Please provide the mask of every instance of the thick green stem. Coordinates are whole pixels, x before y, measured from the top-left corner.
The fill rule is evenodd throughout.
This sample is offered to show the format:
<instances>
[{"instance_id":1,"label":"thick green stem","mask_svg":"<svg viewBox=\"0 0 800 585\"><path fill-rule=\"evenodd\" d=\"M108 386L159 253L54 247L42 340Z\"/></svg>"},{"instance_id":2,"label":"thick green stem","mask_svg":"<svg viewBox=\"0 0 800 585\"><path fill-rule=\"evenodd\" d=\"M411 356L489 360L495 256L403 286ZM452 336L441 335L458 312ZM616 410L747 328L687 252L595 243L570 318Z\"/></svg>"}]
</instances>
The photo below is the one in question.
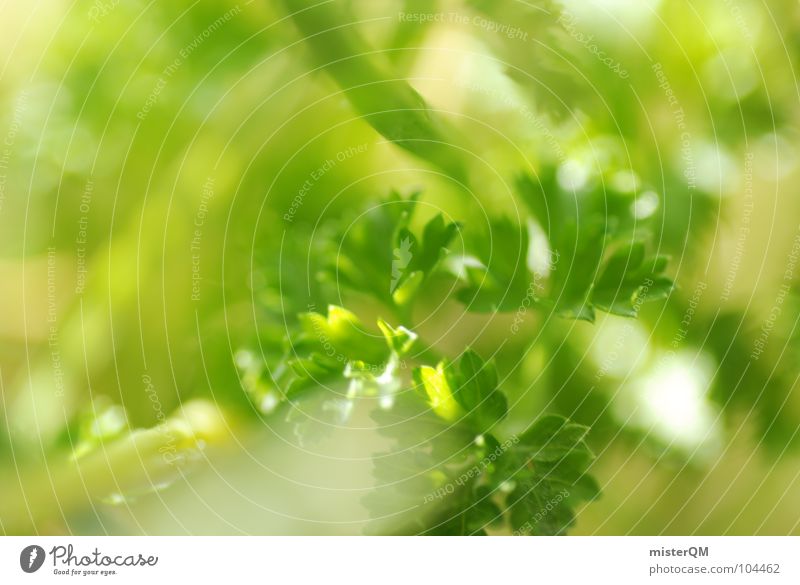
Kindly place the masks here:
<instances>
[{"instance_id":1,"label":"thick green stem","mask_svg":"<svg viewBox=\"0 0 800 585\"><path fill-rule=\"evenodd\" d=\"M172 417L157 427L132 431L120 438L101 444L91 452L76 460L47 461L40 465L3 471L4 480L0 493L0 529L7 534L22 534L41 530L41 522L54 518L66 519L77 510L87 509L99 501L122 501L126 498L156 490L170 483L184 473L188 464L202 457L202 452L207 444L218 443L224 438L226 427L220 412L213 404L203 401L195 401L186 404Z\"/></svg>"},{"instance_id":2,"label":"thick green stem","mask_svg":"<svg viewBox=\"0 0 800 585\"><path fill-rule=\"evenodd\" d=\"M394 73L387 58L368 44L358 31L356 19L346 13L339 2L320 2L316 0L283 0L294 22L302 33L316 60L342 88L348 99L360 115L384 137L427 162L436 166L458 181L463 182L466 174L464 165L457 147L463 145L463 137L457 136L455 131L430 109L427 103L409 83Z\"/></svg>"}]
</instances>

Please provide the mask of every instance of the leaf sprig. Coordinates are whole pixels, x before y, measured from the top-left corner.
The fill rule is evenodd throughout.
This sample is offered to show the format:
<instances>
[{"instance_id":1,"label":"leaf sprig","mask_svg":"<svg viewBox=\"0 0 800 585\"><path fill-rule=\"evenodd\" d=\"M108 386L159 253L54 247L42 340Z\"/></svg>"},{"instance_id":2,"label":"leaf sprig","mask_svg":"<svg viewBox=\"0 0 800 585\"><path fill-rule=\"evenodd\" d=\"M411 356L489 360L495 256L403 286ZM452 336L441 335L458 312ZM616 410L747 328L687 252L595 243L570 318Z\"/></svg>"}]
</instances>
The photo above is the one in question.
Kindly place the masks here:
<instances>
[{"instance_id":1,"label":"leaf sprig","mask_svg":"<svg viewBox=\"0 0 800 585\"><path fill-rule=\"evenodd\" d=\"M574 522L575 506L581 501L599 496L599 487L587 472L594 456L584 440L588 429L555 415L543 416L523 434L501 439L497 429L507 414L506 397L498 388L493 364L482 360L473 350L467 350L452 364L441 362L435 367L423 366L414 371L415 387L400 403L400 408L374 414L380 433L394 440L394 449L375 456L375 474L379 487L364 500L375 518L371 527L373 531L409 534L484 534L505 529L519 533L555 535L564 533Z\"/></svg>"},{"instance_id":2,"label":"leaf sprig","mask_svg":"<svg viewBox=\"0 0 800 585\"><path fill-rule=\"evenodd\" d=\"M534 289L533 301L540 309L568 317L593 321L596 309L635 318L642 303L666 296L673 285L663 274L667 259L650 255L622 206L609 216L600 215L594 196L570 213L565 209L567 196L553 185L522 177L517 186L531 214L523 227L504 217L492 218L487 233L436 214L417 230L411 225L420 194L405 198L394 192L342 229L331 229L330 258L321 275L353 296L369 295L405 325L396 326L378 318L376 329L368 329L355 314L340 306L330 305L325 315L312 311L301 314L287 338L285 356L273 373L251 376L276 396L268 405L286 404L300 442L320 438L310 420L315 418L331 428L344 424L364 399L379 399L372 415L381 434L393 440L392 450L375 455L376 490L364 499L375 521L370 527L378 532L440 534L482 534L500 530L523 534L562 534L574 523L576 505L599 496L600 488L588 472L594 457L585 440L588 429L555 415L539 416L527 432L509 436L503 424L508 414L508 400L499 387L496 366L468 348L451 361L438 355L413 333L412 306L422 297L423 285L436 273L455 279L456 297L469 311L490 312L511 311ZM536 225L546 236L545 252L556 259L539 275L528 260L542 241L531 236ZM465 251L459 256L448 249L459 234ZM397 366L406 357L416 364L410 374ZM563 214L563 221L548 223L550 212Z\"/></svg>"}]
</instances>

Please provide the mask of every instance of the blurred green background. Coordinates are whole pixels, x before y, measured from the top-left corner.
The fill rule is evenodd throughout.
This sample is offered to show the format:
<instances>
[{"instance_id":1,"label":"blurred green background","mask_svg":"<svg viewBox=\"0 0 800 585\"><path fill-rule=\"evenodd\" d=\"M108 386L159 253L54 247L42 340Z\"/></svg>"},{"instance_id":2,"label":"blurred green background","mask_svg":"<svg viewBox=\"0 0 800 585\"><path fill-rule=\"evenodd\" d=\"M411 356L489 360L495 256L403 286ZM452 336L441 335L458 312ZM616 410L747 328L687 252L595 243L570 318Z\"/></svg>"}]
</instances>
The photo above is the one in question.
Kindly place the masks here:
<instances>
[{"instance_id":1,"label":"blurred green background","mask_svg":"<svg viewBox=\"0 0 800 585\"><path fill-rule=\"evenodd\" d=\"M139 2L49 0L0 6L0 526L5 533L148 534L360 534L368 516L360 500L372 487L370 456L383 444L361 417L313 447L299 440L291 424L270 415L263 388L246 374L277 358L299 312L341 303L369 322L385 309L319 276L334 226L353 226L368 207L391 193L419 192L422 216L438 210L470 227L502 214L526 223L513 184L517 172L548 173L566 191L601 185L622 197L659 252L668 255L676 289L666 300L645 305L637 320L599 314L595 324L527 314L521 333L508 337L514 314L473 314L448 297L448 282L433 281L409 322L445 356L469 346L489 353L505 342L498 367L517 422L548 409L588 425L603 497L580 509L573 534L800 534L800 490L797 266L800 244L798 149L800 6L792 1L545 0L541 1L344 0L336 3L342 31L357 31L362 45L329 47L332 55L353 50L418 90L456 147L415 152L379 132L381 122L363 115L381 96L346 94L340 86L358 78L358 60L325 70L293 13L302 1ZM403 89L387 81L390 94L401 100Z\"/></svg>"}]
</instances>

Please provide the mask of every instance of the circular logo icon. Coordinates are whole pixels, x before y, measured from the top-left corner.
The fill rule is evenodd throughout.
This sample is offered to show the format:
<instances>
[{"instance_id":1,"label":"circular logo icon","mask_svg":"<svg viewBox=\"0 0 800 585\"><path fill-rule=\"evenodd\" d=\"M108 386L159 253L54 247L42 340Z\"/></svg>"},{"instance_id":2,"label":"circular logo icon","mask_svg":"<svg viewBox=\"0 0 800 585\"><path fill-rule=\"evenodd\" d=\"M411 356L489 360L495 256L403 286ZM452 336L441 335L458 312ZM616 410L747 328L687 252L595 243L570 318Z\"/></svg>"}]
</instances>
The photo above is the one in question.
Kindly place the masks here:
<instances>
[{"instance_id":1,"label":"circular logo icon","mask_svg":"<svg viewBox=\"0 0 800 585\"><path fill-rule=\"evenodd\" d=\"M27 573L33 573L40 569L45 560L45 552L43 548L37 545L30 545L23 549L20 555L20 565L22 570Z\"/></svg>"}]
</instances>

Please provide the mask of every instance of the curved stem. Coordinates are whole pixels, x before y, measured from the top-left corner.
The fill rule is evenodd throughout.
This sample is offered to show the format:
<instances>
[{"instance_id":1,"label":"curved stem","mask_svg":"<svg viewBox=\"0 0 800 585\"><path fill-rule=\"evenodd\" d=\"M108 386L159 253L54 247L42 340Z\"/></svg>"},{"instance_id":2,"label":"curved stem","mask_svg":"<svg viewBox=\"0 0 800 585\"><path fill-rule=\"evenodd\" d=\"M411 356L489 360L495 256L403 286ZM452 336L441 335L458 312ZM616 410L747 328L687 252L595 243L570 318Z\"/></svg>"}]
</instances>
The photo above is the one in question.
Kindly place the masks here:
<instances>
[{"instance_id":1,"label":"curved stem","mask_svg":"<svg viewBox=\"0 0 800 585\"><path fill-rule=\"evenodd\" d=\"M66 521L71 512L92 506L98 500L122 501L126 498L162 488L181 476L192 462L202 459L202 451L208 444L221 442L225 435L225 425L221 412L211 403L204 401L193 401L186 404L162 424L154 428L133 430L124 436L101 444L89 454L74 460L46 461L37 466L2 472L5 477L17 476L17 483L5 482L0 491L0 527L7 534L22 534L38 531L41 523L51 518L62 518Z\"/></svg>"}]
</instances>

